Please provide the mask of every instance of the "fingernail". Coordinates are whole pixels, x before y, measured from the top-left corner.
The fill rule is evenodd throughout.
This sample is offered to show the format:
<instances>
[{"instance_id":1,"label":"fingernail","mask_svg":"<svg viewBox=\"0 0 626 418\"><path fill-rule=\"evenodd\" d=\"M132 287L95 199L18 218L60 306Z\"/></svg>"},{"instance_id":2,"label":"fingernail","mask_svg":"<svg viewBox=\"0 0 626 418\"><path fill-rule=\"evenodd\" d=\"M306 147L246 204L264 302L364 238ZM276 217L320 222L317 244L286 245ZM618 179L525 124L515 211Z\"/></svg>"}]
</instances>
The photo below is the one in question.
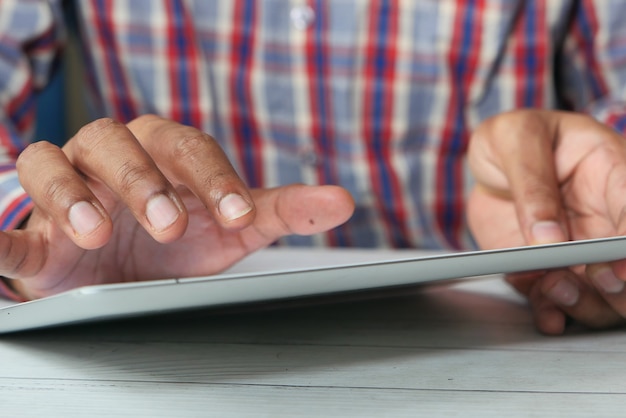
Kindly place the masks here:
<instances>
[{"instance_id":1,"label":"fingernail","mask_svg":"<svg viewBox=\"0 0 626 418\"><path fill-rule=\"evenodd\" d=\"M174 204L170 198L162 194L159 194L150 199L147 204L146 211L146 216L151 226L155 231L159 232L163 231L173 224L176 221L180 214L179 208Z\"/></svg>"},{"instance_id":2,"label":"fingernail","mask_svg":"<svg viewBox=\"0 0 626 418\"><path fill-rule=\"evenodd\" d=\"M552 243L557 242L561 242L566 239L565 235L562 229L558 223L553 221L538 221L532 225L531 230L532 237L533 243L538 244Z\"/></svg>"},{"instance_id":3,"label":"fingernail","mask_svg":"<svg viewBox=\"0 0 626 418\"><path fill-rule=\"evenodd\" d=\"M218 209L220 213L226 220L231 221L239 218L250 212L252 209L251 205L241 196L237 194L229 194L220 200Z\"/></svg>"},{"instance_id":4,"label":"fingernail","mask_svg":"<svg viewBox=\"0 0 626 418\"><path fill-rule=\"evenodd\" d=\"M545 293L549 298L556 303L563 306L572 306L578 302L579 296L579 291L577 286L569 281L570 280L562 279L557 281L555 285Z\"/></svg>"},{"instance_id":5,"label":"fingernail","mask_svg":"<svg viewBox=\"0 0 626 418\"><path fill-rule=\"evenodd\" d=\"M71 206L69 213L69 221L75 233L79 236L86 236L93 232L104 220L104 218L94 205L85 201L80 201Z\"/></svg>"},{"instance_id":6,"label":"fingernail","mask_svg":"<svg viewBox=\"0 0 626 418\"><path fill-rule=\"evenodd\" d=\"M624 286L624 282L614 275L611 269L607 268L603 268L595 273L591 278L596 285L602 290L606 293L613 294L619 293L623 290Z\"/></svg>"}]
</instances>

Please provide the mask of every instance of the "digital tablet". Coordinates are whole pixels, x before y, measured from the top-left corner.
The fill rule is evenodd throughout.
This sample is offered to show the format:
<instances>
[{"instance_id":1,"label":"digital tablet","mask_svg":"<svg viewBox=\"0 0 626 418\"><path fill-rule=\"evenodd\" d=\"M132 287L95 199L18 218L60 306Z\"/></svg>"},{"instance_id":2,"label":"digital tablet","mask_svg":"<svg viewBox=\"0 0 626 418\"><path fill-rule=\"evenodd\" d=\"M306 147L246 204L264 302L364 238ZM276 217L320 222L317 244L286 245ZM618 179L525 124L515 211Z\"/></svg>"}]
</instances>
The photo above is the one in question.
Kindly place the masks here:
<instances>
[{"instance_id":1,"label":"digital tablet","mask_svg":"<svg viewBox=\"0 0 626 418\"><path fill-rule=\"evenodd\" d=\"M494 250L448 253L429 253L406 251L349 249L271 248L253 254L223 274L202 277L169 279L153 281L87 286L33 301L18 303L7 302L0 310L0 332L4 333L44 327L208 307L222 307L230 305L391 287L418 285L496 274L549 269L568 266L609 261L626 258L626 237L609 238Z\"/></svg>"}]
</instances>

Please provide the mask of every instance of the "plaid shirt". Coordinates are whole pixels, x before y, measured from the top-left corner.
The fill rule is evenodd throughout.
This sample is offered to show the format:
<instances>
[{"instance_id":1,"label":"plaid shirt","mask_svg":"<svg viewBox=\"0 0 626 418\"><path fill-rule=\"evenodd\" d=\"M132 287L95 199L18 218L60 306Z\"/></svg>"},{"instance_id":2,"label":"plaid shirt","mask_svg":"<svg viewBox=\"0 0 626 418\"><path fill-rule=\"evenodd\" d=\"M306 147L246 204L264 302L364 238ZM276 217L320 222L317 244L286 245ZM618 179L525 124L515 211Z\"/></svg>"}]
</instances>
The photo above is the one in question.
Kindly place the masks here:
<instances>
[{"instance_id":1,"label":"plaid shirt","mask_svg":"<svg viewBox=\"0 0 626 418\"><path fill-rule=\"evenodd\" d=\"M504 111L525 107L570 109L588 113L623 132L626 126L626 0L90 0L75 1L86 61L93 116L108 116L126 122L143 113L155 113L200 128L218 139L250 187L268 187L287 183L338 184L347 188L356 200L356 213L346 225L316 237L290 237L284 241L295 244L314 244L438 248L469 248L473 245L464 216L465 201L471 182L465 158L470 132L485 118ZM32 207L19 187L14 170L15 157L31 137L35 118L33 97L44 83L64 35L60 1L0 0L0 179L0 222L4 229L14 227Z\"/></svg>"}]
</instances>

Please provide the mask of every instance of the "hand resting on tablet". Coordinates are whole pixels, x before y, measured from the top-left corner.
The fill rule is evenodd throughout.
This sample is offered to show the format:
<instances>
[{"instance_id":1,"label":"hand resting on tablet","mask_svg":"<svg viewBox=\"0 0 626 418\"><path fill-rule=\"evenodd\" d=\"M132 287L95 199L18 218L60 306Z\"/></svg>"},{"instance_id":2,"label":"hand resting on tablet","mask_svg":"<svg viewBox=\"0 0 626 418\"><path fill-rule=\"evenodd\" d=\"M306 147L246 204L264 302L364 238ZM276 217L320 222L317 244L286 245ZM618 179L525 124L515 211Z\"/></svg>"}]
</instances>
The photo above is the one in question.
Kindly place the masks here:
<instances>
[{"instance_id":1,"label":"hand resting on tablet","mask_svg":"<svg viewBox=\"0 0 626 418\"><path fill-rule=\"evenodd\" d=\"M248 254L269 244L285 234L312 234L329 229L347 220L353 212L353 200L344 189L333 186L314 187L298 185L262 190L248 190L233 169L218 144L209 136L195 129L148 114L125 125L106 119L95 121L81 129L62 149L45 142L33 143L20 156L18 163L20 181L37 206L22 229L0 233L1 273L24 298L39 298L79 286L116 281L143 280L211 274L223 270Z\"/></svg>"},{"instance_id":2,"label":"hand resting on tablet","mask_svg":"<svg viewBox=\"0 0 626 418\"><path fill-rule=\"evenodd\" d=\"M470 143L469 159L477 184L469 200L468 211L470 226L480 246L486 249L626 235L626 143L623 136L588 116L574 113L537 110L521 110L500 115L487 120L475 132ZM549 334L563 333L567 316L591 327L602 328L623 324L626 317L626 295L623 288L626 275L626 260L611 263L511 276L508 281L528 298L539 330Z\"/></svg>"}]
</instances>

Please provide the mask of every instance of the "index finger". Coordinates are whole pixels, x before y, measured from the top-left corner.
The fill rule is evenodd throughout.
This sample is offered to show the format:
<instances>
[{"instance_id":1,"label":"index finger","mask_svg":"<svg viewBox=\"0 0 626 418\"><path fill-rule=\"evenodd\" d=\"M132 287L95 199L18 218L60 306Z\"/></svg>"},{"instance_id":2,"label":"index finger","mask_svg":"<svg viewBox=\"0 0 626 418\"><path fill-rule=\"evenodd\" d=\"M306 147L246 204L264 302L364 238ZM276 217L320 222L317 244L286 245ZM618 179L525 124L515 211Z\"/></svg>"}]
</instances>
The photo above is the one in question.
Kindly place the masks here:
<instances>
[{"instance_id":1,"label":"index finger","mask_svg":"<svg viewBox=\"0 0 626 418\"><path fill-rule=\"evenodd\" d=\"M554 148L556 140L556 125L538 111L519 111L498 116L487 121L474 133L470 146L469 162L477 181L486 189L499 196L511 198L514 203L520 228L527 243L534 244L563 241L568 238L567 226L555 164Z\"/></svg>"}]
</instances>

